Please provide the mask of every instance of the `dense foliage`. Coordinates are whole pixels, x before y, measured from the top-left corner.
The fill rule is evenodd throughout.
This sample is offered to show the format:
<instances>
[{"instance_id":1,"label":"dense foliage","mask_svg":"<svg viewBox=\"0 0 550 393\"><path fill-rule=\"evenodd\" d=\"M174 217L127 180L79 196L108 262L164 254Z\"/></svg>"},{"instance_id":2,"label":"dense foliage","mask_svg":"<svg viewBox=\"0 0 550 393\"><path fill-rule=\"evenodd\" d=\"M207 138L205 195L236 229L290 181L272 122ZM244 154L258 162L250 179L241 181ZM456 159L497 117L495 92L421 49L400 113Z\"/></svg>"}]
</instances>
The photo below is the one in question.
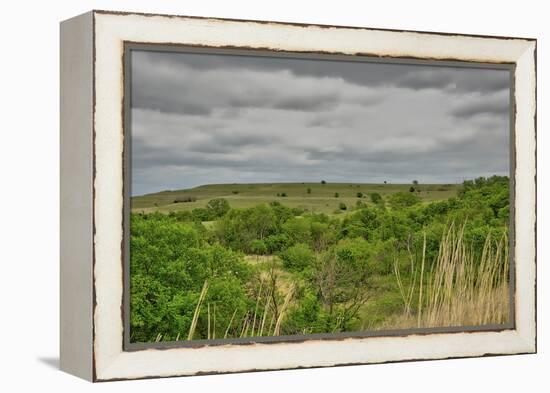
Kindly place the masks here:
<instances>
[{"instance_id":1,"label":"dense foliage","mask_svg":"<svg viewBox=\"0 0 550 393\"><path fill-rule=\"evenodd\" d=\"M489 232L497 237L507 230L509 215L509 182L507 177L494 176L464 182L458 196L445 200L422 204L415 192L400 192L383 199L377 192L368 195L369 199L358 200L356 207L348 206L346 212L338 215L312 214L274 202L245 209L233 209L225 199L213 199L204 207L190 212L135 214L131 215L131 340L135 342L186 339L190 331L193 339L236 337L256 335L320 333L375 328L400 310L399 292L393 277L395 260L406 266L408 258L422 252L423 234L426 234L426 258L428 265L434 262L444 230L452 221L464 225L464 239L474 252L480 254ZM191 328L195 315L197 319L195 330ZM199 299L206 284L204 299Z\"/></svg>"}]
</instances>

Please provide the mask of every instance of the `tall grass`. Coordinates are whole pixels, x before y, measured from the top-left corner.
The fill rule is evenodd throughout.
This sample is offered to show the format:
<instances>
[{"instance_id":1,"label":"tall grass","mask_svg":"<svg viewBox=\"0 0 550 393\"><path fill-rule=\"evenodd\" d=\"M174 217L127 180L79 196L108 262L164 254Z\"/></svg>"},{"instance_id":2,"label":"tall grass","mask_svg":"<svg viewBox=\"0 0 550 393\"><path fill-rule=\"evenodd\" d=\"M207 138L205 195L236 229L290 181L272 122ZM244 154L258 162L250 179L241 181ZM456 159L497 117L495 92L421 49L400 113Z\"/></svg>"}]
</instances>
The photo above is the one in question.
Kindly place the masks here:
<instances>
[{"instance_id":1,"label":"tall grass","mask_svg":"<svg viewBox=\"0 0 550 393\"><path fill-rule=\"evenodd\" d=\"M285 297L279 312L275 313L273 309L274 295L275 288L268 289L264 292L262 291L263 285L263 279L261 279L254 310L248 310L240 320L235 319L238 309L235 309L225 330L223 338L235 337L278 336L281 332L281 327L289 307L293 299L295 289L292 284ZM195 307L194 313L187 337L187 341L194 338L202 308L209 286L208 281L205 281ZM216 339L216 303L211 304L207 302L206 307L206 328L207 330L206 339ZM155 342L160 342L164 336L160 333L154 339ZM271 321L268 327L266 321L271 311ZM259 307L265 301L261 314ZM181 337L178 333L176 341Z\"/></svg>"},{"instance_id":2,"label":"tall grass","mask_svg":"<svg viewBox=\"0 0 550 393\"><path fill-rule=\"evenodd\" d=\"M442 236L438 253L429 272L425 272L426 238L424 234L422 258L419 268L411 256L411 273L408 288L404 283L398 261L394 265L394 272L404 305L402 314L387 323L385 327L392 328L459 326L498 324L507 322L509 317L509 283L508 240L506 232L497 240L489 233L485 240L481 255L475 253L464 239L464 225L458 228L452 223ZM419 273L420 279L418 287L416 278Z\"/></svg>"},{"instance_id":3,"label":"tall grass","mask_svg":"<svg viewBox=\"0 0 550 393\"><path fill-rule=\"evenodd\" d=\"M209 285L207 280L205 280L204 284L199 297L194 313L191 325L189 331L188 335L187 340L192 340L195 332L200 312L201 306L203 302L206 295L208 289L208 285Z\"/></svg>"}]
</instances>

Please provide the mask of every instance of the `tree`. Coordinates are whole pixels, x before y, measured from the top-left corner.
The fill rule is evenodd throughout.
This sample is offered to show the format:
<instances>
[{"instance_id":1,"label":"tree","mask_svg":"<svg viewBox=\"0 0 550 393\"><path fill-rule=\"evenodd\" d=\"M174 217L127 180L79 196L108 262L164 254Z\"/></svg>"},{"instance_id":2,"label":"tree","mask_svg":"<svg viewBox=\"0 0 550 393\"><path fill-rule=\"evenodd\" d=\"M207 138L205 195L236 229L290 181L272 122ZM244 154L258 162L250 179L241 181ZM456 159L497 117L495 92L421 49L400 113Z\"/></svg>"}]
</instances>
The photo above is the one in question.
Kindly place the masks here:
<instances>
[{"instance_id":1,"label":"tree","mask_svg":"<svg viewBox=\"0 0 550 393\"><path fill-rule=\"evenodd\" d=\"M363 193L361 192L357 192L357 198L362 198L363 197Z\"/></svg>"},{"instance_id":2,"label":"tree","mask_svg":"<svg viewBox=\"0 0 550 393\"><path fill-rule=\"evenodd\" d=\"M310 221L307 219L294 217L285 222L282 226L282 233L286 235L289 240L291 238L292 244L299 243L310 244L311 242Z\"/></svg>"},{"instance_id":3,"label":"tree","mask_svg":"<svg viewBox=\"0 0 550 393\"><path fill-rule=\"evenodd\" d=\"M367 277L367 256L364 250L367 241L351 240L340 243L316 260L314 281L318 290L318 295L326 312L325 331L346 331L362 306L368 300L366 284Z\"/></svg>"},{"instance_id":4,"label":"tree","mask_svg":"<svg viewBox=\"0 0 550 393\"><path fill-rule=\"evenodd\" d=\"M345 203L341 202L339 205L339 209L342 210L347 210L347 207Z\"/></svg>"},{"instance_id":5,"label":"tree","mask_svg":"<svg viewBox=\"0 0 550 393\"><path fill-rule=\"evenodd\" d=\"M326 184L326 182L327 181L323 180L322 179L321 184L325 185L323 184Z\"/></svg>"},{"instance_id":6,"label":"tree","mask_svg":"<svg viewBox=\"0 0 550 393\"><path fill-rule=\"evenodd\" d=\"M419 185L418 180L414 180L411 182L415 185L418 185L418 183Z\"/></svg>"},{"instance_id":7,"label":"tree","mask_svg":"<svg viewBox=\"0 0 550 393\"><path fill-rule=\"evenodd\" d=\"M313 265L315 258L315 254L306 244L302 243L298 243L284 251L279 255L283 263L283 266L288 269L294 271L302 271L307 267Z\"/></svg>"},{"instance_id":8,"label":"tree","mask_svg":"<svg viewBox=\"0 0 550 393\"><path fill-rule=\"evenodd\" d=\"M210 200L207 204L207 209L211 214L213 218L217 218L221 217L227 213L230 209L230 206L227 200L222 198L217 198Z\"/></svg>"},{"instance_id":9,"label":"tree","mask_svg":"<svg viewBox=\"0 0 550 393\"><path fill-rule=\"evenodd\" d=\"M196 208L191 211L192 219L194 221L209 221L215 218L212 214L212 211L208 209L204 208Z\"/></svg>"},{"instance_id":10,"label":"tree","mask_svg":"<svg viewBox=\"0 0 550 393\"><path fill-rule=\"evenodd\" d=\"M310 227L311 239L312 246L315 251L319 252L325 249L328 245L333 243L336 239L336 235L331 227L326 223L314 221L312 222Z\"/></svg>"},{"instance_id":11,"label":"tree","mask_svg":"<svg viewBox=\"0 0 550 393\"><path fill-rule=\"evenodd\" d=\"M311 194L312 191L311 188L307 188L307 194Z\"/></svg>"},{"instance_id":12,"label":"tree","mask_svg":"<svg viewBox=\"0 0 550 393\"><path fill-rule=\"evenodd\" d=\"M260 255L264 255L267 254L268 250L266 244L263 240L256 239L251 242L250 249L252 253Z\"/></svg>"}]
</instances>

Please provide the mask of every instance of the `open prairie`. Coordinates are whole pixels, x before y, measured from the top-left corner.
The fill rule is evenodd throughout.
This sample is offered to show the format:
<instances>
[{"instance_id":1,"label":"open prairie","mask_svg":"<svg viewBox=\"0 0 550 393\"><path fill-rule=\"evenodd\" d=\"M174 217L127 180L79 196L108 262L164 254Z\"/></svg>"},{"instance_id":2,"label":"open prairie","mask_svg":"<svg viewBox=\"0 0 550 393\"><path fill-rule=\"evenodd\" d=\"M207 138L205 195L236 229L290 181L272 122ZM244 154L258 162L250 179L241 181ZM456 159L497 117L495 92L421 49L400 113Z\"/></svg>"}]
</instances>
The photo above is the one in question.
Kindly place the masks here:
<instances>
[{"instance_id":1,"label":"open prairie","mask_svg":"<svg viewBox=\"0 0 550 393\"><path fill-rule=\"evenodd\" d=\"M138 342L266 336L424 327L499 324L508 321L508 261L509 179L495 176L455 185L384 185L347 183L335 184L308 183L207 185L187 190L162 192L134 198L131 217L131 339Z\"/></svg>"},{"instance_id":2,"label":"open prairie","mask_svg":"<svg viewBox=\"0 0 550 393\"><path fill-rule=\"evenodd\" d=\"M167 213L171 211L189 211L196 208L204 208L209 200L216 198L225 198L233 208L249 208L264 203L278 201L289 207L300 208L313 213L320 213L331 214L340 209L340 204L344 203L349 211L355 207L358 201L368 204L372 204L369 194L378 193L385 199L392 194L399 192L410 192L412 186L415 193L423 202L428 202L447 199L456 195L459 185L455 184L377 184L355 183L329 183L323 184L319 183L265 183L243 184L220 184L204 185L190 189L165 191L133 197L131 202L132 212L146 212L158 211ZM186 202L177 201L190 200Z\"/></svg>"}]
</instances>

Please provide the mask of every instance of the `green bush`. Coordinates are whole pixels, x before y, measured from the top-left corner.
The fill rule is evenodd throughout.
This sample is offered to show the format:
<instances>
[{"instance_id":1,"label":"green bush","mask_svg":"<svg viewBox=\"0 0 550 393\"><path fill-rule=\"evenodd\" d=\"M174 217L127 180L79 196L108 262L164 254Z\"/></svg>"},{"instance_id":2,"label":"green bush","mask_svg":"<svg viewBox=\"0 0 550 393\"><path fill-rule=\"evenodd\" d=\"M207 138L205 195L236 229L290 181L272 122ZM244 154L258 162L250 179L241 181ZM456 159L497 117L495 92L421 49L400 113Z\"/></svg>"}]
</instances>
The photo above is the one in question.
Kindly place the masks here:
<instances>
[{"instance_id":1,"label":"green bush","mask_svg":"<svg viewBox=\"0 0 550 393\"><path fill-rule=\"evenodd\" d=\"M392 194L389 198L389 203L392 208L396 210L411 207L421 202L420 198L414 194L410 193L400 192Z\"/></svg>"},{"instance_id":2,"label":"green bush","mask_svg":"<svg viewBox=\"0 0 550 393\"><path fill-rule=\"evenodd\" d=\"M291 271L300 271L304 270L307 266L312 266L315 259L315 255L313 251L309 248L307 244L302 243L298 243L282 252L279 255L282 261L285 268Z\"/></svg>"},{"instance_id":3,"label":"green bush","mask_svg":"<svg viewBox=\"0 0 550 393\"><path fill-rule=\"evenodd\" d=\"M370 193L369 195L371 202L377 205L381 204L383 201L382 197L379 193L373 192L374 193Z\"/></svg>"},{"instance_id":4,"label":"green bush","mask_svg":"<svg viewBox=\"0 0 550 393\"><path fill-rule=\"evenodd\" d=\"M250 250L253 254L257 254L262 255L267 254L268 249L265 242L261 240L256 239L251 242L250 246Z\"/></svg>"},{"instance_id":5,"label":"green bush","mask_svg":"<svg viewBox=\"0 0 550 393\"><path fill-rule=\"evenodd\" d=\"M216 198L211 200L207 204L206 209L207 209L212 219L220 218L224 215L230 210L230 206L227 200L222 198Z\"/></svg>"}]
</instances>

